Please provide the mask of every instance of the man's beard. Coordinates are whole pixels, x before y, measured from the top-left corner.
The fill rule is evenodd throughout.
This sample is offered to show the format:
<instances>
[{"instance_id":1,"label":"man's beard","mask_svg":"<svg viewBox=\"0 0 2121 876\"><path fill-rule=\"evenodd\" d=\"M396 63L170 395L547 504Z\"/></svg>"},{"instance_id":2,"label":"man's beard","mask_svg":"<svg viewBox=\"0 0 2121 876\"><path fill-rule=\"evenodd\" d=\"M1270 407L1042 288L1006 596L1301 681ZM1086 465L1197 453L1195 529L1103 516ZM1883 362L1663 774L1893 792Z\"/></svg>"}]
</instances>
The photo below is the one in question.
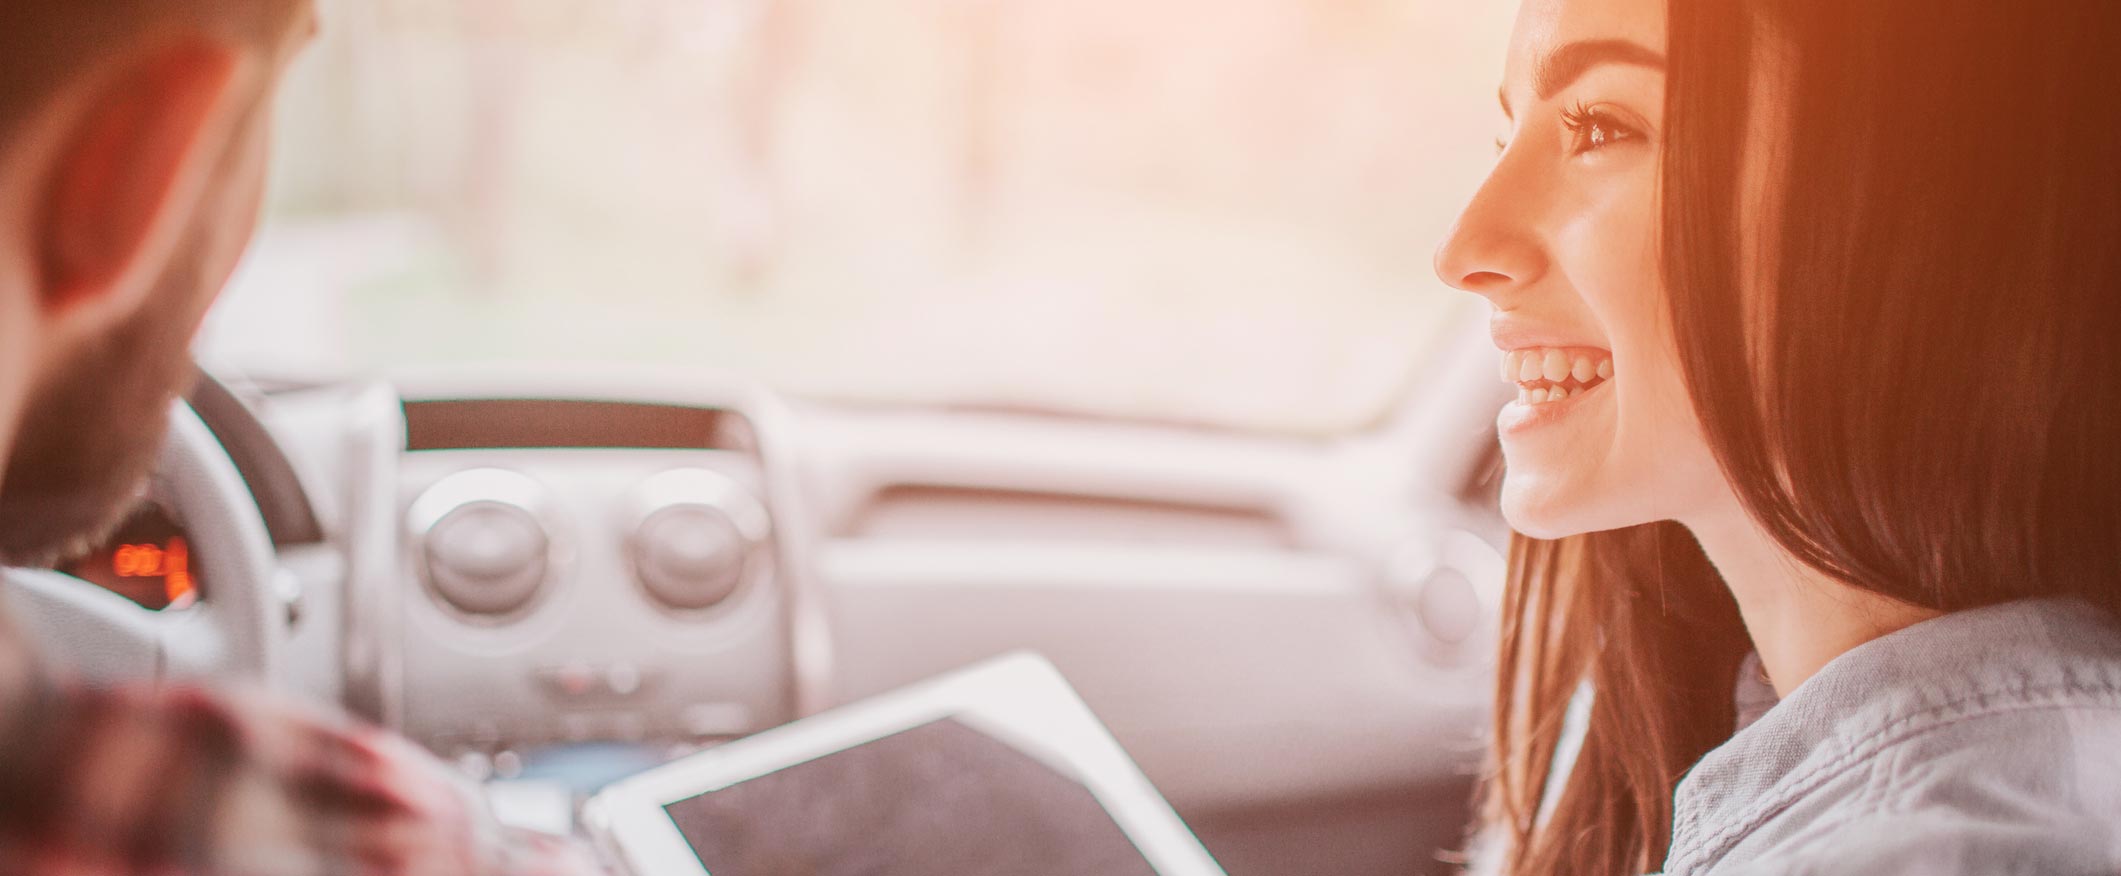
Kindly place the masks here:
<instances>
[{"instance_id":1,"label":"man's beard","mask_svg":"<svg viewBox=\"0 0 2121 876\"><path fill-rule=\"evenodd\" d=\"M156 463L172 403L196 378L188 349L206 297L197 246L182 245L179 257L150 293L147 305L120 325L71 354L32 389L0 485L0 565L51 567L70 561L98 547L131 514Z\"/></svg>"}]
</instances>

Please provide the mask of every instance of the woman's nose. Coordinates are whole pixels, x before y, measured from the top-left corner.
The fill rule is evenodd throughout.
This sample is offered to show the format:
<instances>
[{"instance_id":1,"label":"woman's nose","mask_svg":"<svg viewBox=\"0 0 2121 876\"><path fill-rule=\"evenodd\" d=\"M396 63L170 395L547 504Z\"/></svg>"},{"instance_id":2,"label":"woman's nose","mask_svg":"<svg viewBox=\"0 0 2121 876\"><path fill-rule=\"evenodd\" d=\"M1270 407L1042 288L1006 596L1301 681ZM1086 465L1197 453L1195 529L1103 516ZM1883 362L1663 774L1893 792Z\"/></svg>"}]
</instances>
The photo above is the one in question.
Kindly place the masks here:
<instances>
[{"instance_id":1,"label":"woman's nose","mask_svg":"<svg viewBox=\"0 0 2121 876\"><path fill-rule=\"evenodd\" d=\"M1547 255L1535 232L1529 205L1524 199L1511 197L1499 178L1499 174L1491 176L1461 214L1434 255L1434 268L1440 279L1452 287L1484 296L1499 306L1508 306L1502 298L1539 280L1547 268Z\"/></svg>"}]
</instances>

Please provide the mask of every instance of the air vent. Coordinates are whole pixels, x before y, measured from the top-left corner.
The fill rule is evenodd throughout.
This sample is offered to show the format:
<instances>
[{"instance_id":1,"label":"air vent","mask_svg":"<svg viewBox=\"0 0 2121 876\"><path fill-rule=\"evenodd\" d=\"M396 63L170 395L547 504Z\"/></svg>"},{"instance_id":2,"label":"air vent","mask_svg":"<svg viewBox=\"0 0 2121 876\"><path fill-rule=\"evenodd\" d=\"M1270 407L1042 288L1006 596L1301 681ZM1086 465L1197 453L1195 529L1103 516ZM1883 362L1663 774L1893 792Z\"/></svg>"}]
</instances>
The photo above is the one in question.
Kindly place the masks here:
<instances>
[{"instance_id":1,"label":"air vent","mask_svg":"<svg viewBox=\"0 0 2121 876\"><path fill-rule=\"evenodd\" d=\"M719 409L647 403L551 399L464 399L407 401L404 406L409 451L463 449L548 448L745 449L751 442L749 425L741 416Z\"/></svg>"}]
</instances>

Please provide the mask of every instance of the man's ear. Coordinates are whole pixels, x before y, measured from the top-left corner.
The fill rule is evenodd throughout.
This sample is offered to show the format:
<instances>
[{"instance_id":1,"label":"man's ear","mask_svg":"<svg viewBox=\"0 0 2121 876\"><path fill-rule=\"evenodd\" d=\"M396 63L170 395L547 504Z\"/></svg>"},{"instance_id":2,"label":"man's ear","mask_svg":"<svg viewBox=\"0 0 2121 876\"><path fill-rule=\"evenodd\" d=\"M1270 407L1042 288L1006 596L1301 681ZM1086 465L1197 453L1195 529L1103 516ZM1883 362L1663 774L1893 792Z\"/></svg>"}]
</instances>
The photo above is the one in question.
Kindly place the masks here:
<instances>
[{"instance_id":1,"label":"man's ear","mask_svg":"<svg viewBox=\"0 0 2121 876\"><path fill-rule=\"evenodd\" d=\"M41 233L39 305L46 317L61 317L81 310L132 309L145 292L196 207L240 112L233 98L243 54L235 47L201 39L158 46L130 56L105 75L88 78L74 96L79 110L47 166L43 216L34 226Z\"/></svg>"}]
</instances>

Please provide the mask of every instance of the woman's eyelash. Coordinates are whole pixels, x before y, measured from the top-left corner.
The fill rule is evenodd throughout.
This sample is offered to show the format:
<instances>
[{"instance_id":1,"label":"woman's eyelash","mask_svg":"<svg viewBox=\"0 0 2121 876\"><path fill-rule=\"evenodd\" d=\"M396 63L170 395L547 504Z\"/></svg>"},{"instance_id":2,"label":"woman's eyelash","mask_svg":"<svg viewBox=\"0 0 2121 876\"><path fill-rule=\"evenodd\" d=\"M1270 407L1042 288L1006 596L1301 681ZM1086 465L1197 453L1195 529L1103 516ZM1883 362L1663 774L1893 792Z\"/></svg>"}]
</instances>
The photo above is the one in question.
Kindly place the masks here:
<instances>
[{"instance_id":1,"label":"woman's eyelash","mask_svg":"<svg viewBox=\"0 0 2121 876\"><path fill-rule=\"evenodd\" d=\"M1580 100L1563 108L1561 115L1564 125L1573 130L1579 130L1591 122L1602 117L1597 109L1591 107Z\"/></svg>"},{"instance_id":2,"label":"woman's eyelash","mask_svg":"<svg viewBox=\"0 0 2121 876\"><path fill-rule=\"evenodd\" d=\"M1608 110L1579 101L1562 108L1561 122L1576 140L1571 149L1572 154L1580 154L1604 148L1617 142L1636 139L1642 135L1640 131L1616 119ZM1509 145L1509 139L1497 136L1492 143L1498 156L1506 151Z\"/></svg>"},{"instance_id":3,"label":"woman's eyelash","mask_svg":"<svg viewBox=\"0 0 2121 876\"><path fill-rule=\"evenodd\" d=\"M1573 151L1579 153L1597 150L1621 140L1629 139L1639 135L1635 130L1617 121L1607 112L1579 101L1562 110L1562 124L1575 135L1577 141Z\"/></svg>"}]
</instances>

